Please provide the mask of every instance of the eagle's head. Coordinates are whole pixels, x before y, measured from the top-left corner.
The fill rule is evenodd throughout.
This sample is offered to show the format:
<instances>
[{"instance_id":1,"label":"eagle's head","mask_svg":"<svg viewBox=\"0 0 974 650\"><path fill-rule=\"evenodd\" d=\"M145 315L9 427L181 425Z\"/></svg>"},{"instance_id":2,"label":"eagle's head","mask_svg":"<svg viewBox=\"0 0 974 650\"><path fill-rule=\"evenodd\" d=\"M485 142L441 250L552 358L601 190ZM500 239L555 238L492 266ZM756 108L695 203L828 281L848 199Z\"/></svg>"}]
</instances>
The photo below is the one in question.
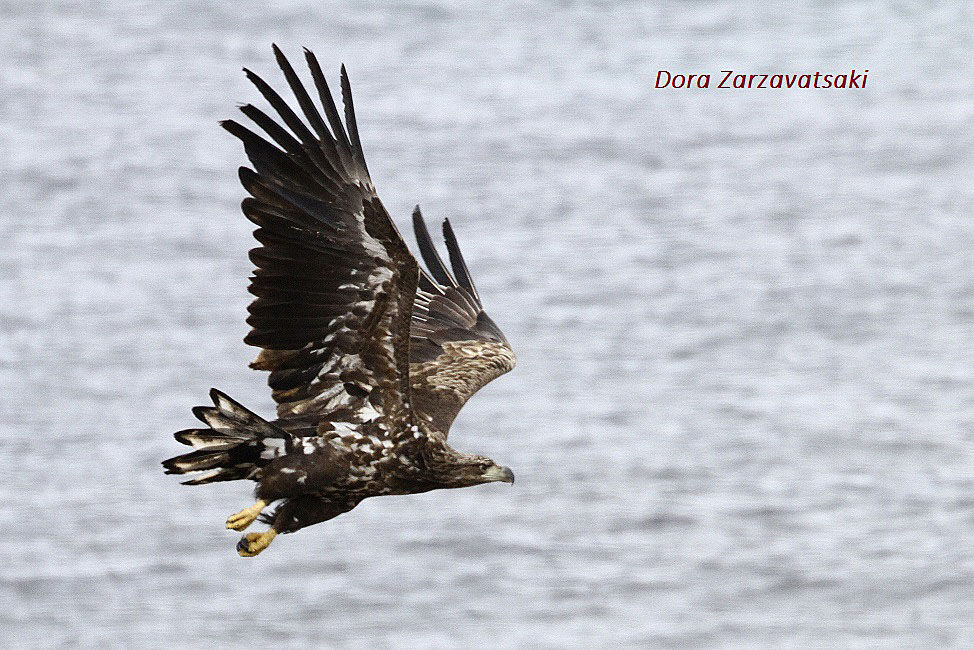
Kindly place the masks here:
<instances>
[{"instance_id":1,"label":"eagle's head","mask_svg":"<svg viewBox=\"0 0 974 650\"><path fill-rule=\"evenodd\" d=\"M442 452L429 455L426 460L426 469L436 483L443 488L454 488L465 487L492 482L499 482L514 483L514 474L510 468L499 465L488 457L458 452L444 445Z\"/></svg>"}]
</instances>

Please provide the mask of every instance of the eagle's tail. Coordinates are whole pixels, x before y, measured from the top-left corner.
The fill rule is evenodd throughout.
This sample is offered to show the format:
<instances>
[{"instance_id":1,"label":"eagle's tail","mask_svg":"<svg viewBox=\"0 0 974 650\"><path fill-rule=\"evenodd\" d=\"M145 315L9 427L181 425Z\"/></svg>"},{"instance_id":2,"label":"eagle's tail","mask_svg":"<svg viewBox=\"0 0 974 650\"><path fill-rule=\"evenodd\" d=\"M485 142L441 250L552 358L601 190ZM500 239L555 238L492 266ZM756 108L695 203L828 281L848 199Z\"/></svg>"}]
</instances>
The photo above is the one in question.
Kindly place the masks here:
<instances>
[{"instance_id":1,"label":"eagle's tail","mask_svg":"<svg viewBox=\"0 0 974 650\"><path fill-rule=\"evenodd\" d=\"M207 471L205 475L183 482L189 486L220 481L253 478L259 468L271 460L288 452L293 442L293 435L255 414L216 389L211 389L210 395L214 403L213 407L198 406L193 408L193 414L210 428L181 430L173 435L181 443L193 446L193 451L169 459L163 462L167 474L183 474L192 472Z\"/></svg>"}]
</instances>

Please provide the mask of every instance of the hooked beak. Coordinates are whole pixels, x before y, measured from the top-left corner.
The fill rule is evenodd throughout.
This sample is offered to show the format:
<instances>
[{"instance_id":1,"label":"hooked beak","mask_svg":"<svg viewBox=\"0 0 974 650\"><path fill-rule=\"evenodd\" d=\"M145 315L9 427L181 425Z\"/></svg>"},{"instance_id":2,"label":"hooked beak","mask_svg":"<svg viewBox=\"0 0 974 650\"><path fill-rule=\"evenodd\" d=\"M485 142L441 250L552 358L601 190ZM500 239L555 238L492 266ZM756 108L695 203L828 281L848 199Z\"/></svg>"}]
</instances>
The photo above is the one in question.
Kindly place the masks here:
<instances>
[{"instance_id":1,"label":"hooked beak","mask_svg":"<svg viewBox=\"0 0 974 650\"><path fill-rule=\"evenodd\" d=\"M515 479L512 470L509 468L495 465L487 470L483 475L486 480L493 482L504 482L513 484Z\"/></svg>"}]
</instances>

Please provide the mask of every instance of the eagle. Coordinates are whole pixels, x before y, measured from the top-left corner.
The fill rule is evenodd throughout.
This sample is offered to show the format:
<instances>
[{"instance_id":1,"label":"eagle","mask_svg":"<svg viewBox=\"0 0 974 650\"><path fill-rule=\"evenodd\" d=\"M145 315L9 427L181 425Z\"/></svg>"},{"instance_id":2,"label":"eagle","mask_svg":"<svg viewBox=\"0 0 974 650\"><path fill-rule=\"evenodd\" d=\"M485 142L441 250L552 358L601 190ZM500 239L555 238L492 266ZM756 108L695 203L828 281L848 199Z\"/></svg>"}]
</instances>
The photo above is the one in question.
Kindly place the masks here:
<instances>
[{"instance_id":1,"label":"eagle","mask_svg":"<svg viewBox=\"0 0 974 650\"><path fill-rule=\"evenodd\" d=\"M163 461L166 474L204 473L184 482L189 485L244 479L256 482L256 503L227 518L226 528L241 531L257 520L269 525L266 531L245 533L236 546L241 557L257 556L276 537L347 513L365 498L514 481L513 471L484 456L458 451L447 444L449 429L461 408L483 385L514 368L515 356L503 333L485 311L448 219L441 224L450 267L440 257L418 206L411 218L424 269L419 265L375 191L361 146L348 75L343 64L340 77L344 123L315 55L305 47L304 55L319 100L320 110L285 55L275 44L273 53L304 119L263 79L244 67L244 73L274 110L279 121L250 103L240 109L264 134L230 119L220 125L241 141L252 168L239 167L239 179L249 196L241 202L242 213L257 226L254 235L260 245L248 254L256 268L251 277L247 343L262 349L250 367L268 372L277 418L266 420L218 390L209 391L214 406L196 406L192 413L207 426L179 431L173 436L194 450Z\"/></svg>"}]
</instances>

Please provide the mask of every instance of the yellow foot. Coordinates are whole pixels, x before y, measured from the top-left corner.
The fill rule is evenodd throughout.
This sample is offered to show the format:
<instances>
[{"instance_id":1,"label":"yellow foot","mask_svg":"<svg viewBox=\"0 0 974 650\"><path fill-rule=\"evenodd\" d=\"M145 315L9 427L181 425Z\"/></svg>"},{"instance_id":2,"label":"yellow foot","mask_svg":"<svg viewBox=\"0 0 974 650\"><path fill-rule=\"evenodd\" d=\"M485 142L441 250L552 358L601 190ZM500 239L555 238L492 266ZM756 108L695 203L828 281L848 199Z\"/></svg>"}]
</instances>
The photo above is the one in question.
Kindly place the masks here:
<instances>
[{"instance_id":1,"label":"yellow foot","mask_svg":"<svg viewBox=\"0 0 974 650\"><path fill-rule=\"evenodd\" d=\"M258 500L255 504L229 517L226 522L226 528L234 530L242 531L255 521L262 511L268 504L262 500Z\"/></svg>"},{"instance_id":2,"label":"yellow foot","mask_svg":"<svg viewBox=\"0 0 974 650\"><path fill-rule=\"evenodd\" d=\"M262 533L247 533L240 539L237 545L237 549L240 556L245 557L252 557L257 555L269 546L271 542L277 534L277 531L272 528Z\"/></svg>"}]
</instances>

